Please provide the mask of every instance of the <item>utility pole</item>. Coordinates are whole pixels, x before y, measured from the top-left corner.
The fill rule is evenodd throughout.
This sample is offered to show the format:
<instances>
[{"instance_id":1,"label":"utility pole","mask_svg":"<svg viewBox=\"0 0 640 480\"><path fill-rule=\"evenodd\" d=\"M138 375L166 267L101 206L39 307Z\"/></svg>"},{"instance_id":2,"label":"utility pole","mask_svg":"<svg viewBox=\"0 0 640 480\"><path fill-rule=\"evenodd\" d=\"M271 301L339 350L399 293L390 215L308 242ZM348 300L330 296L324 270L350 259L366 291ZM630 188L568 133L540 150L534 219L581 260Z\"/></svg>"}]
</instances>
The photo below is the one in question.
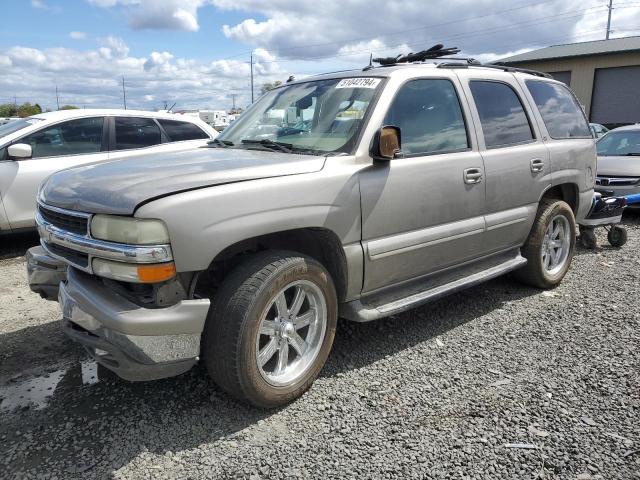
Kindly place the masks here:
<instances>
[{"instance_id":1,"label":"utility pole","mask_svg":"<svg viewBox=\"0 0 640 480\"><path fill-rule=\"evenodd\" d=\"M56 96L57 110L60 110L59 99L58 88L56 84Z\"/></svg>"},{"instance_id":2,"label":"utility pole","mask_svg":"<svg viewBox=\"0 0 640 480\"><path fill-rule=\"evenodd\" d=\"M122 81L123 99L124 108L125 110L127 109L126 100L126 96L125 83L124 76L122 76Z\"/></svg>"},{"instance_id":3,"label":"utility pole","mask_svg":"<svg viewBox=\"0 0 640 480\"><path fill-rule=\"evenodd\" d=\"M613 7L613 0L609 0L608 11L608 17L607 24L606 37L607 41L610 37L611 27L611 19Z\"/></svg>"},{"instance_id":4,"label":"utility pole","mask_svg":"<svg viewBox=\"0 0 640 480\"><path fill-rule=\"evenodd\" d=\"M253 105L254 101L254 86L253 67L253 53L251 53L250 61L251 81L251 102Z\"/></svg>"}]
</instances>

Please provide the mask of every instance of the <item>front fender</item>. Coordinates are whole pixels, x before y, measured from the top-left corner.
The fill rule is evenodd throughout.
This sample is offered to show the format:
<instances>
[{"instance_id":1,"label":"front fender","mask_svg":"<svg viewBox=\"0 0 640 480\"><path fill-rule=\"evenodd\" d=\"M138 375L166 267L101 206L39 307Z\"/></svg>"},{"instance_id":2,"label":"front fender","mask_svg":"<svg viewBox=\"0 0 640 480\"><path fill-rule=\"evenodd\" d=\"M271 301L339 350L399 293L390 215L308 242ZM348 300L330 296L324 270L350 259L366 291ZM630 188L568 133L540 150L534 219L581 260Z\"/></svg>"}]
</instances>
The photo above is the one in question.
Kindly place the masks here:
<instances>
[{"instance_id":1,"label":"front fender","mask_svg":"<svg viewBox=\"0 0 640 480\"><path fill-rule=\"evenodd\" d=\"M168 226L172 248L177 270L181 272L205 270L220 252L229 246L248 238L300 228L318 227L327 229L335 233L343 245L361 241L360 196L356 165L346 165L331 172L323 171L314 173L248 181L185 192L159 199L144 205L136 211L136 217L162 219Z\"/></svg>"}]
</instances>

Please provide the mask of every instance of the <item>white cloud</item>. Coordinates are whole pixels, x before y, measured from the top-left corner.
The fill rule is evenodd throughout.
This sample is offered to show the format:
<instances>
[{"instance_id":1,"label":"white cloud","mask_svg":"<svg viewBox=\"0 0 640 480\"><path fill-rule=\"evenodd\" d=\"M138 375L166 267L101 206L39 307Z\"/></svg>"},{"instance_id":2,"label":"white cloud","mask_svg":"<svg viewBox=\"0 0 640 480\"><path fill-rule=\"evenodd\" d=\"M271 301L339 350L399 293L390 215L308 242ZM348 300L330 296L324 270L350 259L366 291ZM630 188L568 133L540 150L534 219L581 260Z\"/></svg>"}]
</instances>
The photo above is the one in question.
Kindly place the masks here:
<instances>
[{"instance_id":1,"label":"white cloud","mask_svg":"<svg viewBox=\"0 0 640 480\"><path fill-rule=\"evenodd\" d=\"M123 39L118 37L109 36L99 39L100 44L104 46L100 50L101 55L107 59L116 58L126 58L129 52L129 48Z\"/></svg>"},{"instance_id":2,"label":"white cloud","mask_svg":"<svg viewBox=\"0 0 640 480\"><path fill-rule=\"evenodd\" d=\"M238 105L246 106L250 101L249 82L249 64L245 61L233 61L225 60L208 62L185 58L177 58L169 51L153 51L149 55L141 57L131 55L128 45L122 39L115 37L101 38L99 47L89 50L59 48L37 49L19 46L0 51L0 67L4 71L0 78L0 92L11 92L19 97L51 108L55 106L55 84L59 89L61 103L90 107L118 107L122 105L121 80L125 78L128 105L132 108L152 109L162 107L164 102L177 103L176 108L231 108L231 93L237 94ZM257 92L262 83L275 80L284 81L290 73L280 70L275 56L263 49L256 49L254 71Z\"/></svg>"},{"instance_id":3,"label":"white cloud","mask_svg":"<svg viewBox=\"0 0 640 480\"><path fill-rule=\"evenodd\" d=\"M31 3L32 7L39 9L48 9L48 6L41 0L31 0Z\"/></svg>"},{"instance_id":4,"label":"white cloud","mask_svg":"<svg viewBox=\"0 0 640 480\"><path fill-rule=\"evenodd\" d=\"M112 8L118 6L124 8L131 27L135 29L160 29L194 31L198 31L199 27L197 16L198 9L207 3L208 0L88 0L91 4L103 8Z\"/></svg>"},{"instance_id":5,"label":"white cloud","mask_svg":"<svg viewBox=\"0 0 640 480\"><path fill-rule=\"evenodd\" d=\"M87 34L86 32L78 31L71 31L69 34L70 38L74 39L75 40L82 40L87 38Z\"/></svg>"}]
</instances>

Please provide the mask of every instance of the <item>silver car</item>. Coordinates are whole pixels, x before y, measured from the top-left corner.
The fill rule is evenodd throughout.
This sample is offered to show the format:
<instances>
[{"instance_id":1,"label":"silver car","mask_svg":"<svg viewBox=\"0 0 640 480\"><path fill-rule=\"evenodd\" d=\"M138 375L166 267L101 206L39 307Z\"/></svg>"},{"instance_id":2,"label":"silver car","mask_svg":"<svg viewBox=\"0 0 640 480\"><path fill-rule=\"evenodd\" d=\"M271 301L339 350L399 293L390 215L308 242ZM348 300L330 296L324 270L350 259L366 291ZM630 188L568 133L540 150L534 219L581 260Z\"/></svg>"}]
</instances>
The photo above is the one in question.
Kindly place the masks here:
<instances>
[{"instance_id":1,"label":"silver car","mask_svg":"<svg viewBox=\"0 0 640 480\"><path fill-rule=\"evenodd\" d=\"M596 190L606 196L624 196L640 193L640 125L633 125L614 129L598 140L597 145L598 163L597 167ZM638 208L638 204L632 204L629 208Z\"/></svg>"},{"instance_id":2,"label":"silver car","mask_svg":"<svg viewBox=\"0 0 640 480\"><path fill-rule=\"evenodd\" d=\"M84 347L96 360L128 380L146 380L180 374L202 360L215 381L234 396L264 408L281 405L301 395L314 382L330 353L339 316L360 323L399 313L511 271L530 286L552 288L560 283L570 266L576 237L576 221L585 217L592 202L596 159L594 141L579 103L565 85L542 74L459 62L451 64L404 64L329 74L290 82L265 94L206 149L154 155L67 170L53 175L41 188L37 220L42 246L29 251L30 288L61 303L63 332Z\"/></svg>"}]
</instances>

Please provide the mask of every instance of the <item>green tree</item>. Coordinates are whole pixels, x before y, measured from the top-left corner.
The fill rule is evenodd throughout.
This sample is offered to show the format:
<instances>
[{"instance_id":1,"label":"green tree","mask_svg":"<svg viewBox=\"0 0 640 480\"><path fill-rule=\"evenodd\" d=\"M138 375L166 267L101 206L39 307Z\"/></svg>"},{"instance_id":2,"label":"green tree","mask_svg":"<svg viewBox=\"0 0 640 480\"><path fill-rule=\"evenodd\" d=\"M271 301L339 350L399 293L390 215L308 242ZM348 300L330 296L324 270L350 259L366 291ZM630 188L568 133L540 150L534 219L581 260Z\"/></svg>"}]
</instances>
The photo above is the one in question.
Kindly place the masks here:
<instances>
[{"instance_id":1,"label":"green tree","mask_svg":"<svg viewBox=\"0 0 640 480\"><path fill-rule=\"evenodd\" d=\"M12 117L17 115L18 110L16 105L11 103L12 104L0 104L0 117Z\"/></svg>"},{"instance_id":2,"label":"green tree","mask_svg":"<svg viewBox=\"0 0 640 480\"><path fill-rule=\"evenodd\" d=\"M38 114L42 112L41 107L37 104L33 105L27 102L18 107L17 112L18 116L22 117L26 117Z\"/></svg>"},{"instance_id":3,"label":"green tree","mask_svg":"<svg viewBox=\"0 0 640 480\"><path fill-rule=\"evenodd\" d=\"M58 110L70 110L79 109L79 107L72 105L64 105Z\"/></svg>"},{"instance_id":4,"label":"green tree","mask_svg":"<svg viewBox=\"0 0 640 480\"><path fill-rule=\"evenodd\" d=\"M282 81L277 80L272 83L264 83L261 88L261 94L263 94L281 85L282 85Z\"/></svg>"}]
</instances>

